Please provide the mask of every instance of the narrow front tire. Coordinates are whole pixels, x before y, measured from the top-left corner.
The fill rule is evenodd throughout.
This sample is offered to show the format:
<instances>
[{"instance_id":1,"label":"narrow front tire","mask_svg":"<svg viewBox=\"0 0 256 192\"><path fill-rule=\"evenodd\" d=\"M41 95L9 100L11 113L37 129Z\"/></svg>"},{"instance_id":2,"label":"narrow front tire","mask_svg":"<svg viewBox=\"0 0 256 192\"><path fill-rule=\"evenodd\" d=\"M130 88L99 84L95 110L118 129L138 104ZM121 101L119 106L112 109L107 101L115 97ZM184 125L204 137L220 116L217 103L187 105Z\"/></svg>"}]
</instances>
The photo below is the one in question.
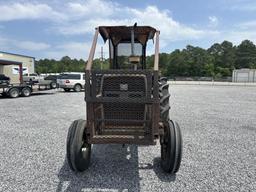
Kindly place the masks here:
<instances>
[{"instance_id":1,"label":"narrow front tire","mask_svg":"<svg viewBox=\"0 0 256 192\"><path fill-rule=\"evenodd\" d=\"M91 144L89 144L86 140L86 121L81 119L77 120L75 120L71 125L68 132L66 150L67 157L68 163L71 169L75 172L82 172L88 169L90 163L91 149Z\"/></svg>"},{"instance_id":2,"label":"narrow front tire","mask_svg":"<svg viewBox=\"0 0 256 192\"><path fill-rule=\"evenodd\" d=\"M164 134L161 139L161 166L164 171L171 174L174 174L178 172L181 163L182 155L182 137L181 133L180 128L177 122L175 122L170 120L164 124Z\"/></svg>"}]
</instances>

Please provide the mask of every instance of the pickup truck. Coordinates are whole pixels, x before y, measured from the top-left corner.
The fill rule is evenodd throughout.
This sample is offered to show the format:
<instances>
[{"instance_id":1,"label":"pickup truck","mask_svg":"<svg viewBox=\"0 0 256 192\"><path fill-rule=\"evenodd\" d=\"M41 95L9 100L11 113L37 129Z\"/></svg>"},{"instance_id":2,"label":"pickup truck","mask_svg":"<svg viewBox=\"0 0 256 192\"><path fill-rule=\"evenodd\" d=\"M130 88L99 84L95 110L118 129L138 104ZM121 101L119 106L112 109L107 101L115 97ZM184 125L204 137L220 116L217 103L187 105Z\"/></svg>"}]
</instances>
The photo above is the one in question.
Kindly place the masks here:
<instances>
[{"instance_id":1,"label":"pickup truck","mask_svg":"<svg viewBox=\"0 0 256 192\"><path fill-rule=\"evenodd\" d=\"M38 83L40 79L41 79L43 78L38 75L39 74L34 73L32 74L24 74L23 77L23 81L25 82L34 83Z\"/></svg>"},{"instance_id":2,"label":"pickup truck","mask_svg":"<svg viewBox=\"0 0 256 192\"><path fill-rule=\"evenodd\" d=\"M39 81L39 85L50 86L51 89L54 89L58 87L57 81L58 75L51 75L47 76L42 79L40 77Z\"/></svg>"}]
</instances>

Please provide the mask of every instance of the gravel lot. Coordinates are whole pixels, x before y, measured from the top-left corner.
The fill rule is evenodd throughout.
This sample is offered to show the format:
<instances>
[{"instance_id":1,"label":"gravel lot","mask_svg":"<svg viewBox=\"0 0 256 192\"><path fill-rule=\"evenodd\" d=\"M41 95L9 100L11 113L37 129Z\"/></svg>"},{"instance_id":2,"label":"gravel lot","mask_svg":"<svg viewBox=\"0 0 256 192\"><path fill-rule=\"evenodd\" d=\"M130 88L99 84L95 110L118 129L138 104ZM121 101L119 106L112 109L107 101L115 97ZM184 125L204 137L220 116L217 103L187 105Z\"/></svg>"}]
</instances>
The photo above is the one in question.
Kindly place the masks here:
<instances>
[{"instance_id":1,"label":"gravel lot","mask_svg":"<svg viewBox=\"0 0 256 192\"><path fill-rule=\"evenodd\" d=\"M1 151L0 158L0 191L111 191L115 192L140 191L256 191L256 87L176 85L171 87L172 98L171 102L173 106L171 112L172 119L178 121L183 131L184 153L181 168L176 176L171 176L163 173L160 167L160 146L140 147L130 145L123 147L119 145L93 145L92 164L88 171L82 174L75 174L70 171L65 160L65 145L68 128L73 120L85 117L85 103L83 99L83 93L69 93L49 91L27 98L8 99L0 98L0 147Z\"/></svg>"}]
</instances>

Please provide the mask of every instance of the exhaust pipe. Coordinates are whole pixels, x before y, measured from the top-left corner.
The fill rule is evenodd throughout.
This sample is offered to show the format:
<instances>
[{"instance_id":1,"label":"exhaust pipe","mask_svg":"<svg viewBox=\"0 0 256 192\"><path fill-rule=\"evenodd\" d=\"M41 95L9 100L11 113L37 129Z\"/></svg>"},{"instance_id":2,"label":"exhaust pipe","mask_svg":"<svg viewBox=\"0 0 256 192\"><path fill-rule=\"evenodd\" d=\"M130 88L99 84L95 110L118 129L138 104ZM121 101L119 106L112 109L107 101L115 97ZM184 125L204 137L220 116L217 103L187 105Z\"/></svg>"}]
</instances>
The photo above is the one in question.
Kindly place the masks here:
<instances>
[{"instance_id":1,"label":"exhaust pipe","mask_svg":"<svg viewBox=\"0 0 256 192\"><path fill-rule=\"evenodd\" d=\"M135 56L134 49L134 45L135 41L134 43L135 36L134 38L135 35L134 32L135 28L137 25L137 23L135 23L131 31L131 56ZM137 70L137 64L134 64L134 70Z\"/></svg>"},{"instance_id":2,"label":"exhaust pipe","mask_svg":"<svg viewBox=\"0 0 256 192\"><path fill-rule=\"evenodd\" d=\"M134 26L133 29L131 31L131 55L134 56Z\"/></svg>"}]
</instances>

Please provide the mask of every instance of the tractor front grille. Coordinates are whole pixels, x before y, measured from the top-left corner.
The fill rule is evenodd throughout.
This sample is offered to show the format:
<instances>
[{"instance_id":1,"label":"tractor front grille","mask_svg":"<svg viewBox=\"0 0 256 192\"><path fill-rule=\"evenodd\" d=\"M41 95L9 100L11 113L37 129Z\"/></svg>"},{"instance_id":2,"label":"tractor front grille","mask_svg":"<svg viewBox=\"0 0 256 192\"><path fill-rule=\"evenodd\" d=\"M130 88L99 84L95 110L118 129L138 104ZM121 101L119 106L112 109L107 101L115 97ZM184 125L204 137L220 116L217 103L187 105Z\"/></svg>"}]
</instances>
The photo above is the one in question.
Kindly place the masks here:
<instances>
[{"instance_id":1,"label":"tractor front grille","mask_svg":"<svg viewBox=\"0 0 256 192\"><path fill-rule=\"evenodd\" d=\"M134 105L131 103L106 103L104 104L103 105L104 109L104 113L105 119L114 120L112 119L129 120L144 120L145 118L145 114L144 116L145 110L145 104L138 104Z\"/></svg>"},{"instance_id":2,"label":"tractor front grille","mask_svg":"<svg viewBox=\"0 0 256 192\"><path fill-rule=\"evenodd\" d=\"M139 92L143 92L145 96L146 84L146 80L145 75L134 75L116 74L112 75L110 74L106 74L108 75L103 75L102 82L103 87L102 90L103 92L108 91L112 91Z\"/></svg>"},{"instance_id":3,"label":"tractor front grille","mask_svg":"<svg viewBox=\"0 0 256 192\"><path fill-rule=\"evenodd\" d=\"M147 142L152 139L152 104L154 101L152 91L152 72L144 71L91 71L87 73L86 86L87 117L90 139L91 143L102 143L106 142L106 138L110 143L139 143L131 141Z\"/></svg>"}]
</instances>

